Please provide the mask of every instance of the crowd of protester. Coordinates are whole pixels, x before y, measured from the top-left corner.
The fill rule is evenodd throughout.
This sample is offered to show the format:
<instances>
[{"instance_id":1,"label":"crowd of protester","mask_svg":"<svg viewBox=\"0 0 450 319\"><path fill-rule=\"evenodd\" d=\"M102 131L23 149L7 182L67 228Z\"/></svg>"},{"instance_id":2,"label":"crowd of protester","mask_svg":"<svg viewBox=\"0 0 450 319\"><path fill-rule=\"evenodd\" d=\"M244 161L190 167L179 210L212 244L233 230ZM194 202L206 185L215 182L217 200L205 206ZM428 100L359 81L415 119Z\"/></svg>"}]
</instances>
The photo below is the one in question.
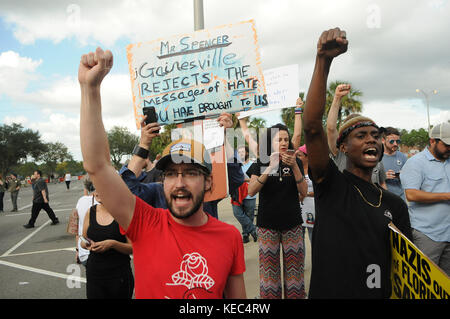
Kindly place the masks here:
<instances>
[{"instance_id":1,"label":"crowd of protester","mask_svg":"<svg viewBox=\"0 0 450 319\"><path fill-rule=\"evenodd\" d=\"M78 261L87 267L87 298L132 298L133 292L137 298L246 298L244 247L251 239L258 244L260 291L258 298L278 298L297 299L310 298L389 298L391 294L390 270L391 262L388 225L393 224L446 273L450 275L450 123L436 124L429 133L429 145L421 152L409 158L400 151L401 133L393 127L380 127L371 119L360 114L351 114L339 126L337 119L342 100L350 91L350 84L338 85L324 128L322 120L325 112L327 79L333 60L347 51L348 43L345 31L336 28L324 32L318 40L315 65L306 103L299 98L296 103L294 131L292 137L286 125L278 124L261 131L257 141L248 131L245 120L239 121L246 143L236 148L225 139L228 185L233 214L241 226L240 230L220 220L219 200L204 201L205 195L213 190L215 181L209 153L201 142L184 138L171 142L154 161L149 160L150 145L161 129L159 123L141 124L141 136L129 162L118 172L111 166L107 139L102 120L100 88L103 79L112 67L112 52L99 49L82 56L79 69L79 80L82 94L80 135L84 167L89 174L83 197L78 201L74 217ZM32 217L25 228L33 227L38 213L43 207L55 225L59 221L48 204L48 190L38 170L33 183L34 196ZM305 289L304 270L307 233L311 244L312 264L309 291ZM6 181L0 176L0 200L7 188L13 200L20 188L10 175ZM367 284L368 269L374 265L380 269L380 284L375 288ZM231 114L223 113L217 120L224 129L234 127ZM66 176L66 186L70 188L70 175ZM129 261L133 254L134 275Z\"/></svg>"}]
</instances>

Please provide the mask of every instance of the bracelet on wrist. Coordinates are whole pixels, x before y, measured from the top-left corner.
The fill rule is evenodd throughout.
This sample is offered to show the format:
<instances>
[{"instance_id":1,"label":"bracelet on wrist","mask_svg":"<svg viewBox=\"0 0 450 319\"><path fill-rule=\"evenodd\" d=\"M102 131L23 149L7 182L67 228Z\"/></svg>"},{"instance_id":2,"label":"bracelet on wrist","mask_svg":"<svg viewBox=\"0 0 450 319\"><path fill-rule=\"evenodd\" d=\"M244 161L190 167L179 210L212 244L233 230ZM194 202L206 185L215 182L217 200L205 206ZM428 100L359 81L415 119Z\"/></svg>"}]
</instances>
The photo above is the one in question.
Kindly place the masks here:
<instances>
[{"instance_id":1,"label":"bracelet on wrist","mask_svg":"<svg viewBox=\"0 0 450 319\"><path fill-rule=\"evenodd\" d=\"M305 179L303 175L302 178L295 182L298 184L304 181Z\"/></svg>"},{"instance_id":2,"label":"bracelet on wrist","mask_svg":"<svg viewBox=\"0 0 450 319\"><path fill-rule=\"evenodd\" d=\"M301 107L296 107L294 111L296 115L297 114L302 114L303 112L303 108Z\"/></svg>"},{"instance_id":3,"label":"bracelet on wrist","mask_svg":"<svg viewBox=\"0 0 450 319\"><path fill-rule=\"evenodd\" d=\"M137 144L133 150L132 154L135 155L136 155L144 159L148 158L149 150L139 146L139 143L138 146Z\"/></svg>"},{"instance_id":4,"label":"bracelet on wrist","mask_svg":"<svg viewBox=\"0 0 450 319\"><path fill-rule=\"evenodd\" d=\"M264 185L266 183L264 183L259 180L259 176L256 180L261 184Z\"/></svg>"}]
</instances>

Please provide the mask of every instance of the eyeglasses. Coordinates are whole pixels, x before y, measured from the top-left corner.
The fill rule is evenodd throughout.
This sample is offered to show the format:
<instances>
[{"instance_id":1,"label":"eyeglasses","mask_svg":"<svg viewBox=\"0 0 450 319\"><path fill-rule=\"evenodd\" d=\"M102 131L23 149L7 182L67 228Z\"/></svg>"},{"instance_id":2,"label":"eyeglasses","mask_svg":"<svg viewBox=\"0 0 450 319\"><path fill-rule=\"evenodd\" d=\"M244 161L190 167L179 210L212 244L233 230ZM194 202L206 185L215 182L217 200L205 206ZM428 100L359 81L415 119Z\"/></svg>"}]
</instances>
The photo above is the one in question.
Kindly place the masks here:
<instances>
[{"instance_id":1,"label":"eyeglasses","mask_svg":"<svg viewBox=\"0 0 450 319\"><path fill-rule=\"evenodd\" d=\"M401 144L401 140L400 139L396 140L390 139L392 140L387 141L391 144L395 144L393 143Z\"/></svg>"},{"instance_id":2,"label":"eyeglasses","mask_svg":"<svg viewBox=\"0 0 450 319\"><path fill-rule=\"evenodd\" d=\"M183 179L188 181L192 181L205 174L201 171L196 169L190 169L183 171L179 172L174 170L169 170L164 172L163 175L164 180L166 180L170 182L176 180L181 173Z\"/></svg>"}]
</instances>

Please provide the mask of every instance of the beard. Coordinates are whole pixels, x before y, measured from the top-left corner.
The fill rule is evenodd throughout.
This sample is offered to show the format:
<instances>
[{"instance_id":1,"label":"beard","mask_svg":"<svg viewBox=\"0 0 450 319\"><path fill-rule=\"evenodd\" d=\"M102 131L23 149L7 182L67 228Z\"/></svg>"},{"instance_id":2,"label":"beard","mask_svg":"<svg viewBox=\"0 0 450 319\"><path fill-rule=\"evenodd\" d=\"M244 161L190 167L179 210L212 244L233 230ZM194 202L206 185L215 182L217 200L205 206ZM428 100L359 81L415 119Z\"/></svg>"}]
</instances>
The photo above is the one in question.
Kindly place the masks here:
<instances>
[{"instance_id":1,"label":"beard","mask_svg":"<svg viewBox=\"0 0 450 319\"><path fill-rule=\"evenodd\" d=\"M180 219L186 219L190 217L196 213L202 205L204 198L205 191L203 190L196 196L184 189L179 189L168 195L166 193L165 196L166 202L169 210L173 217ZM178 210L180 209L175 208L174 201L174 195L179 192L182 191L184 195L193 200L192 207L185 209Z\"/></svg>"},{"instance_id":2,"label":"beard","mask_svg":"<svg viewBox=\"0 0 450 319\"><path fill-rule=\"evenodd\" d=\"M450 156L450 152L446 151L447 152L440 152L436 146L434 149L434 154L438 160L442 161L446 161Z\"/></svg>"},{"instance_id":3,"label":"beard","mask_svg":"<svg viewBox=\"0 0 450 319\"><path fill-rule=\"evenodd\" d=\"M399 148L397 145L391 145L387 142L383 144L384 150L386 153L391 154L395 153Z\"/></svg>"}]
</instances>

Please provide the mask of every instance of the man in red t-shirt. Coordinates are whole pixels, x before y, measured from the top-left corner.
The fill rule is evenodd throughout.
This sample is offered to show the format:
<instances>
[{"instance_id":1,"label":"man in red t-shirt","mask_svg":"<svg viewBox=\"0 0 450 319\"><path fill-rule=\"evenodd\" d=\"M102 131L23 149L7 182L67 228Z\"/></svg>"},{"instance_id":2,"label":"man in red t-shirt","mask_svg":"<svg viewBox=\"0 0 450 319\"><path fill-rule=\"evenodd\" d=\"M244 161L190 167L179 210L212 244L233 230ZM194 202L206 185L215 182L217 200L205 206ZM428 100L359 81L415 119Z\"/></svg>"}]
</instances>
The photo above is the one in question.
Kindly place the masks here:
<instances>
[{"instance_id":1,"label":"man in red t-shirt","mask_svg":"<svg viewBox=\"0 0 450 319\"><path fill-rule=\"evenodd\" d=\"M94 52L82 56L78 74L81 90L80 136L84 167L89 174L106 208L119 224L122 231L132 240L135 269L135 294L137 298L246 298L243 275L245 268L243 245L240 233L235 227L219 221L203 212L203 200L205 192L210 190L212 185L211 166L207 153L203 145L192 140L181 140L173 142L164 150L163 155L156 167L164 172L164 193L169 209L153 208L131 193L126 185L110 163L110 156L106 134L102 123L100 87L102 81L112 67L112 52L98 49ZM160 126L154 122L152 129L155 135Z\"/></svg>"}]
</instances>

